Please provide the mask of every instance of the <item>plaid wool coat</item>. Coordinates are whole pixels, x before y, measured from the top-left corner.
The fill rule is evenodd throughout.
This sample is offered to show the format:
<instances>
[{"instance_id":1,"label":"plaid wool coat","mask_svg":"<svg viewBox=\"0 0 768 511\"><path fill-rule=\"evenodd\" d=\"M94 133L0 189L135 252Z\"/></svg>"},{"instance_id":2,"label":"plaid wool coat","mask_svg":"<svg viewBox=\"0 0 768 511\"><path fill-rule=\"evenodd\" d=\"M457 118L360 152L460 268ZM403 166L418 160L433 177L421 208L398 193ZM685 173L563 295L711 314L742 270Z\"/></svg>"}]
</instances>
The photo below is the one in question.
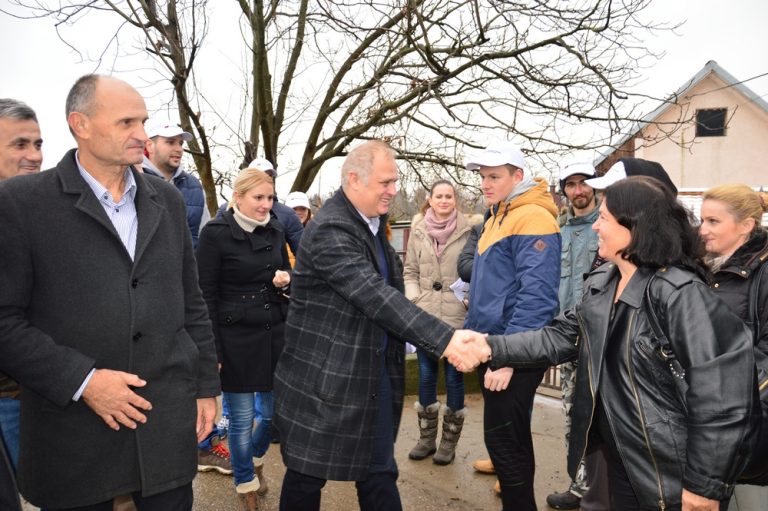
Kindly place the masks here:
<instances>
[{"instance_id":1,"label":"plaid wool coat","mask_svg":"<svg viewBox=\"0 0 768 511\"><path fill-rule=\"evenodd\" d=\"M453 333L452 328L410 302L403 294L402 265L385 237L386 217L382 216L379 235L384 242L391 281L385 283L379 271L373 235L360 215L340 189L322 208L305 229L293 274L291 289L291 303L286 324L285 347L276 369L275 382L276 399L274 421L280 432L282 458L287 467L303 474L330 480L363 480L367 478L374 442L377 391L382 357L386 358L393 394L393 427L396 438L403 406L404 376L404 339L437 357L441 356ZM385 330L388 334L387 349L383 349Z\"/></svg>"}]
</instances>

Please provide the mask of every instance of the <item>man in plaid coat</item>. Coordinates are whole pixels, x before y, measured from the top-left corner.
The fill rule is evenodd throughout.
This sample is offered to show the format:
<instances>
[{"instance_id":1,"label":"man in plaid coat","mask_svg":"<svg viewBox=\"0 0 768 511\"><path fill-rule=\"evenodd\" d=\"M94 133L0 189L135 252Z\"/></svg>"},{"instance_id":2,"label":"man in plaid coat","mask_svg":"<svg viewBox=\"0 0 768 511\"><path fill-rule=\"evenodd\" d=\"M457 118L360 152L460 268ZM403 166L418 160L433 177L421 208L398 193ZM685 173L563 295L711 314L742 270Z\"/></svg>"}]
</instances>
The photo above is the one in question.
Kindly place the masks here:
<instances>
[{"instance_id":1,"label":"man in plaid coat","mask_svg":"<svg viewBox=\"0 0 768 511\"><path fill-rule=\"evenodd\" d=\"M436 357L444 356L460 368L471 361L487 359L490 353L482 336L466 331L456 331L410 302L403 294L402 265L385 237L386 215L396 192L397 169L392 148L382 142L370 140L350 152L342 166L342 187L323 207L305 230L293 273L291 303L286 324L284 351L278 364L275 377L276 400L274 422L280 432L282 458L288 469L282 487L280 510L319 510L321 490L327 479L356 481L361 510L401 510L399 493L396 486L397 468L394 458L394 445L402 409L404 386L404 338Z\"/></svg>"}]
</instances>

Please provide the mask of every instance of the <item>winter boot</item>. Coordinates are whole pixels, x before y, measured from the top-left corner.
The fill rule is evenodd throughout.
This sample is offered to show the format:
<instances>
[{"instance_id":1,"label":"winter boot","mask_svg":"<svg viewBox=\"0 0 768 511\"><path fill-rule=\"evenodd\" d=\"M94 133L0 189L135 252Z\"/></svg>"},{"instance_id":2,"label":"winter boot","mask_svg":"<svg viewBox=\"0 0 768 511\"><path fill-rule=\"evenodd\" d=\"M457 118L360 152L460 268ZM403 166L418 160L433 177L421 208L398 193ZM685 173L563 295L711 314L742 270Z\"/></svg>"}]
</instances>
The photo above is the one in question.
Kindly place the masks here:
<instances>
[{"instance_id":1,"label":"winter boot","mask_svg":"<svg viewBox=\"0 0 768 511\"><path fill-rule=\"evenodd\" d=\"M461 434L466 413L466 408L456 411L451 410L447 405L444 410L443 432L439 447L433 458L434 463L440 465L446 465L451 463L455 457L455 450Z\"/></svg>"},{"instance_id":2,"label":"winter boot","mask_svg":"<svg viewBox=\"0 0 768 511\"><path fill-rule=\"evenodd\" d=\"M253 480L246 483L241 483L236 486L236 490L240 507L240 511L259 511L260 507L259 482L257 478L254 478Z\"/></svg>"},{"instance_id":3,"label":"winter boot","mask_svg":"<svg viewBox=\"0 0 768 511\"><path fill-rule=\"evenodd\" d=\"M409 458L415 460L421 460L435 453L439 410L440 408L440 402L438 401L424 408L419 402L415 402L415 408L417 412L419 421L420 438L417 444L409 453Z\"/></svg>"},{"instance_id":4,"label":"winter boot","mask_svg":"<svg viewBox=\"0 0 768 511\"><path fill-rule=\"evenodd\" d=\"M264 465L263 458L253 457L254 468L254 472L256 476L259 483L259 488L256 492L261 496L265 495L268 491L268 487L266 479L263 473Z\"/></svg>"}]
</instances>

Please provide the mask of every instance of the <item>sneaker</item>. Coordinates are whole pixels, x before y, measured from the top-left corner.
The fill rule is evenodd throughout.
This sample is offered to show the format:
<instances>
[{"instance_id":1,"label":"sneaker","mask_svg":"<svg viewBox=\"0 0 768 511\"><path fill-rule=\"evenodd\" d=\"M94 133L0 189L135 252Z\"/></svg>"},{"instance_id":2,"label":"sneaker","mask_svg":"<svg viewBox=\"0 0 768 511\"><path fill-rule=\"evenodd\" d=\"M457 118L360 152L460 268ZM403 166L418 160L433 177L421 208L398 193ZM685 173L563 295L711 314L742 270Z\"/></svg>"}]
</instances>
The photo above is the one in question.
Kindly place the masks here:
<instances>
[{"instance_id":1,"label":"sneaker","mask_svg":"<svg viewBox=\"0 0 768 511\"><path fill-rule=\"evenodd\" d=\"M492 475L496 473L492 461L489 459L480 459L473 462L473 467L476 471L484 474L488 474Z\"/></svg>"},{"instance_id":2,"label":"sneaker","mask_svg":"<svg viewBox=\"0 0 768 511\"><path fill-rule=\"evenodd\" d=\"M226 446L222 443L218 443L216 446L209 450L204 450L198 449L198 471L205 472L214 470L222 474L231 475L233 471L230 459L230 453Z\"/></svg>"},{"instance_id":3,"label":"sneaker","mask_svg":"<svg viewBox=\"0 0 768 511\"><path fill-rule=\"evenodd\" d=\"M221 437L221 438L225 438L227 435L228 430L229 426L229 421L228 417L224 416L222 416L217 424L217 428Z\"/></svg>"},{"instance_id":4,"label":"sneaker","mask_svg":"<svg viewBox=\"0 0 768 511\"><path fill-rule=\"evenodd\" d=\"M566 491L561 493L554 493L547 496L546 501L548 505L552 508L560 510L570 510L579 509L581 499L570 491Z\"/></svg>"}]
</instances>

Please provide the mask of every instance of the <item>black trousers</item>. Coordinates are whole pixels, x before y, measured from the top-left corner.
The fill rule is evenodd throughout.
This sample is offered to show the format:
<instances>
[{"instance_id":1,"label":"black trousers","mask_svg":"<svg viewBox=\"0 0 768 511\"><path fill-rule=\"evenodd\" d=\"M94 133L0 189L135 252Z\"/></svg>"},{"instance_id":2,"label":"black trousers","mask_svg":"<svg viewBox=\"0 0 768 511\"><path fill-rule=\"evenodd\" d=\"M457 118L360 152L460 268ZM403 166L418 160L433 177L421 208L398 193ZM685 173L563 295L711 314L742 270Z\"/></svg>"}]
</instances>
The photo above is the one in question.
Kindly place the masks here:
<instances>
[{"instance_id":1,"label":"black trousers","mask_svg":"<svg viewBox=\"0 0 768 511\"><path fill-rule=\"evenodd\" d=\"M507 390L493 392L486 389L481 384L484 400L484 435L486 447L492 461L501 486L503 511L537 511L534 493L534 484L535 462L531 432L531 411L536 390L544 374L545 369L516 369ZM481 383L483 382L486 366L482 364L478 371Z\"/></svg>"},{"instance_id":2,"label":"black trousers","mask_svg":"<svg viewBox=\"0 0 768 511\"><path fill-rule=\"evenodd\" d=\"M320 507L322 488L326 485L326 480L307 475L288 469L284 478L280 498L280 511L318 511ZM361 511L402 511L402 506L399 493L396 485L397 475L390 472L379 472L370 474L367 480L355 482Z\"/></svg>"},{"instance_id":3,"label":"black trousers","mask_svg":"<svg viewBox=\"0 0 768 511\"><path fill-rule=\"evenodd\" d=\"M193 497L192 483L158 494L146 497L142 497L140 491L132 494L134 503L138 511L192 511ZM44 511L113 511L113 499L103 502L87 506L72 508L49 508Z\"/></svg>"}]
</instances>

